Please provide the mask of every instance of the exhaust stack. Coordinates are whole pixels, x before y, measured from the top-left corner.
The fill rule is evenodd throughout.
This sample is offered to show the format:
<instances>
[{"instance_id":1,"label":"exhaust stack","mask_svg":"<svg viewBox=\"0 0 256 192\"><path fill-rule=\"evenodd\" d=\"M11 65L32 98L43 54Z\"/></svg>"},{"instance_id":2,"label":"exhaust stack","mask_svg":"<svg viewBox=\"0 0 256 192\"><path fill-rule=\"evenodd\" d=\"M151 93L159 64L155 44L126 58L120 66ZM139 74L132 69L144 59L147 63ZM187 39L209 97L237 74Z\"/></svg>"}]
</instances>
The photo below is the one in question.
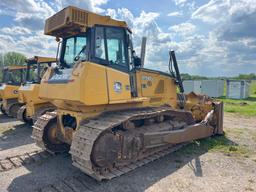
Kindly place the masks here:
<instances>
[{"instance_id":1,"label":"exhaust stack","mask_svg":"<svg viewBox=\"0 0 256 192\"><path fill-rule=\"evenodd\" d=\"M146 42L147 38L146 37L142 37L141 52L141 66L143 69L144 65L146 51Z\"/></svg>"}]
</instances>

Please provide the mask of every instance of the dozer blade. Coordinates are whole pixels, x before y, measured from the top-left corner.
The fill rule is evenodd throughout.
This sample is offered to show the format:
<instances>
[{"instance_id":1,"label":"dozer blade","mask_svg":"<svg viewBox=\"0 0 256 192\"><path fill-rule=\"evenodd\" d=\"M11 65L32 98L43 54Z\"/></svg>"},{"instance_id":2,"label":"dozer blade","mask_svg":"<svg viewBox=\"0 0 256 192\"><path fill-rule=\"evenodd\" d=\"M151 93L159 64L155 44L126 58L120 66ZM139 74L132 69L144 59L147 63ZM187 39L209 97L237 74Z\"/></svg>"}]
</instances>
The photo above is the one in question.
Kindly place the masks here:
<instances>
[{"instance_id":1,"label":"dozer blade","mask_svg":"<svg viewBox=\"0 0 256 192\"><path fill-rule=\"evenodd\" d=\"M215 107L213 121L214 121L216 125L215 124L215 129L214 134L218 134L222 135L224 133L223 128L223 122L224 110L224 106L223 102L214 102Z\"/></svg>"},{"instance_id":2,"label":"dozer blade","mask_svg":"<svg viewBox=\"0 0 256 192\"><path fill-rule=\"evenodd\" d=\"M214 128L201 123L197 124L195 124L179 130L167 131L161 132L145 133L144 136L144 147L147 148L152 148L168 144L177 144L187 142L194 140L208 137L214 134L213 133Z\"/></svg>"},{"instance_id":3,"label":"dozer blade","mask_svg":"<svg viewBox=\"0 0 256 192\"><path fill-rule=\"evenodd\" d=\"M206 116L204 120L203 120L199 123L193 125L189 125L181 129L168 131L151 132L145 133L143 135L144 147L147 148L152 148L168 144L178 144L195 140L209 137L216 134L223 134L223 102L215 102L214 105L214 110L210 111Z\"/></svg>"}]
</instances>

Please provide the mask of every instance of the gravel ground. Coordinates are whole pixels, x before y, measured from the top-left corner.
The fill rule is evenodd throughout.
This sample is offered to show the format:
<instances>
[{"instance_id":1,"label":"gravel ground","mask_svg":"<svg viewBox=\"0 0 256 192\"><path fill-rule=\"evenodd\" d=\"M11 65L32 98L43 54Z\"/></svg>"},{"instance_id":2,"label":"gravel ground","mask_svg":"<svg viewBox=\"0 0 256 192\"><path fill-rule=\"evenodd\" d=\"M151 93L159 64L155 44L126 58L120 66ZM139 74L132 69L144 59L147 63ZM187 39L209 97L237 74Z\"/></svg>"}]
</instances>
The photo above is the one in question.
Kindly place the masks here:
<instances>
[{"instance_id":1,"label":"gravel ground","mask_svg":"<svg viewBox=\"0 0 256 192\"><path fill-rule=\"evenodd\" d=\"M256 118L246 118L238 115L225 113L224 126L229 139L239 144L255 150L246 158L242 156L228 156L219 152L211 152L203 151L194 154L174 153L135 170L125 175L107 182L97 182L83 174L77 169L71 165L71 159L69 155L60 155L51 157L46 161L30 164L4 172L0 172L0 192L6 191L25 192L40 190L43 191L50 191L50 189L57 188L61 191L144 191L157 191L161 192L170 191L190 191L194 192L201 191L240 191L256 191L256 166L255 145L256 141L254 137L256 133ZM38 149L34 144L30 137L32 129L28 126L8 118L3 118L0 113L0 129L6 129L0 136L0 160L10 156L22 154L26 152L30 152ZM75 178L79 178L83 185L81 188L71 190L69 184ZM67 184L62 190L58 188L62 182Z\"/></svg>"}]
</instances>

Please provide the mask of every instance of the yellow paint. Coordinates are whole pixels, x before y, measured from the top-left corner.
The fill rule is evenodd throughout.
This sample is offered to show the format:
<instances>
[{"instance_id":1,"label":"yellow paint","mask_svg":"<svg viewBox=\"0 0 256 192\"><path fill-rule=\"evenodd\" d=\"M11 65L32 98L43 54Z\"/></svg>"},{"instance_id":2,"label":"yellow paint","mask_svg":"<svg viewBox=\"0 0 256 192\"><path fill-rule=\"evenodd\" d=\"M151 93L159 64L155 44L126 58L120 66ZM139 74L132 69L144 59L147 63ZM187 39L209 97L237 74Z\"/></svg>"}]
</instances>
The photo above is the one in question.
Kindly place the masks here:
<instances>
[{"instance_id":1,"label":"yellow paint","mask_svg":"<svg viewBox=\"0 0 256 192\"><path fill-rule=\"evenodd\" d=\"M34 115L40 108L45 107L51 106L53 105L49 103L49 101L39 98L39 94L40 84L35 84L37 83L31 84L27 83L27 84L20 86L19 90L19 94L18 101L26 105L26 117L28 118L32 118ZM34 57L27 60L27 62L34 64L45 64L49 63L56 62L56 58L34 56Z\"/></svg>"},{"instance_id":2,"label":"yellow paint","mask_svg":"<svg viewBox=\"0 0 256 192\"><path fill-rule=\"evenodd\" d=\"M3 84L4 85L0 86L0 93L1 97L3 100L12 99L17 99L18 97L18 92L19 86L18 86Z\"/></svg>"},{"instance_id":3,"label":"yellow paint","mask_svg":"<svg viewBox=\"0 0 256 192\"><path fill-rule=\"evenodd\" d=\"M4 70L20 70L28 68L25 66L7 66L9 67L5 67Z\"/></svg>"},{"instance_id":4,"label":"yellow paint","mask_svg":"<svg viewBox=\"0 0 256 192\"><path fill-rule=\"evenodd\" d=\"M39 98L39 92L40 84L27 84L23 86L20 86L19 91L19 95L18 100L21 104L22 103L26 104L26 116L31 118L36 112L36 111L42 107L45 107L50 105L48 101L47 100L43 100Z\"/></svg>"},{"instance_id":5,"label":"yellow paint","mask_svg":"<svg viewBox=\"0 0 256 192\"><path fill-rule=\"evenodd\" d=\"M111 102L119 100L131 100L131 95L129 78L129 74L127 73L121 72L117 70L110 68L106 68L107 74L107 84L108 88L109 102Z\"/></svg>"},{"instance_id":6,"label":"yellow paint","mask_svg":"<svg viewBox=\"0 0 256 192\"><path fill-rule=\"evenodd\" d=\"M0 87L0 99L2 100L3 108L6 109L7 105L10 100L14 101L18 100L18 90L20 86L16 85L10 85L7 83L3 83ZM8 66L4 68L3 73L7 73L11 71L19 70L23 72L25 72L26 66Z\"/></svg>"},{"instance_id":7,"label":"yellow paint","mask_svg":"<svg viewBox=\"0 0 256 192\"><path fill-rule=\"evenodd\" d=\"M28 59L28 61L34 61L36 63L52 63L57 61L56 58L47 57L35 56L32 58Z\"/></svg>"},{"instance_id":8,"label":"yellow paint","mask_svg":"<svg viewBox=\"0 0 256 192\"><path fill-rule=\"evenodd\" d=\"M109 67L89 62L82 62L74 67L70 78L70 82L62 83L56 83L50 84L48 81L52 72L51 68L48 69L42 80L39 93L40 98L49 100L56 105L58 109L87 113L93 108L95 110L104 111L110 104L112 109L119 108L127 108L136 106L140 107L147 106L158 106L167 104L176 107L176 86L173 79L171 77L155 72L143 70L139 70L136 72L139 96L134 98L131 95L129 74L114 69ZM146 83L142 80L142 76L152 76L153 79L151 87L141 90L140 88L142 83ZM163 94L155 93L155 89L160 81L164 81L164 85ZM122 86L120 90L115 90L115 82Z\"/></svg>"},{"instance_id":9,"label":"yellow paint","mask_svg":"<svg viewBox=\"0 0 256 192\"><path fill-rule=\"evenodd\" d=\"M126 22L113 19L108 16L104 16L81 9L76 7L70 6L68 6L62 10L52 16L46 20L45 29L44 34L49 35L57 37L61 37L61 38L73 35L86 31L87 28L92 27L96 25L101 25L114 26L128 28Z\"/></svg>"},{"instance_id":10,"label":"yellow paint","mask_svg":"<svg viewBox=\"0 0 256 192\"><path fill-rule=\"evenodd\" d=\"M145 69L142 69L136 72L137 87L138 92L139 90L139 96L144 97L149 97L152 104L153 105L159 105L168 104L174 107L176 107L177 103L177 97L175 81L170 76L164 75L159 72Z\"/></svg>"},{"instance_id":11,"label":"yellow paint","mask_svg":"<svg viewBox=\"0 0 256 192\"><path fill-rule=\"evenodd\" d=\"M18 92L19 86L18 86L3 84L4 85L0 86L0 93L2 100L3 109L6 109L9 101L12 100L17 100L18 98Z\"/></svg>"}]
</instances>

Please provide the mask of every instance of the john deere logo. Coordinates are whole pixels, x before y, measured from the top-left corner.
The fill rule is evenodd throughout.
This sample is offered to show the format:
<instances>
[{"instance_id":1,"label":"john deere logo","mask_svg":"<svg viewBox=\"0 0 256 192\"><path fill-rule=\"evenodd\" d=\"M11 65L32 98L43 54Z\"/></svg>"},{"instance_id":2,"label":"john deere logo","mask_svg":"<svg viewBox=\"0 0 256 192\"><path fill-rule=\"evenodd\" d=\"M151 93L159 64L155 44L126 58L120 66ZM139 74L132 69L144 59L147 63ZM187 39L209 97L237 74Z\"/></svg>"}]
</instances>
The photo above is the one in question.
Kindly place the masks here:
<instances>
[{"instance_id":1,"label":"john deere logo","mask_svg":"<svg viewBox=\"0 0 256 192\"><path fill-rule=\"evenodd\" d=\"M14 90L13 92L14 94L18 94L18 90Z\"/></svg>"},{"instance_id":2,"label":"john deere logo","mask_svg":"<svg viewBox=\"0 0 256 192\"><path fill-rule=\"evenodd\" d=\"M120 82L115 82L114 85L114 91L118 93L122 92L122 83Z\"/></svg>"}]
</instances>

